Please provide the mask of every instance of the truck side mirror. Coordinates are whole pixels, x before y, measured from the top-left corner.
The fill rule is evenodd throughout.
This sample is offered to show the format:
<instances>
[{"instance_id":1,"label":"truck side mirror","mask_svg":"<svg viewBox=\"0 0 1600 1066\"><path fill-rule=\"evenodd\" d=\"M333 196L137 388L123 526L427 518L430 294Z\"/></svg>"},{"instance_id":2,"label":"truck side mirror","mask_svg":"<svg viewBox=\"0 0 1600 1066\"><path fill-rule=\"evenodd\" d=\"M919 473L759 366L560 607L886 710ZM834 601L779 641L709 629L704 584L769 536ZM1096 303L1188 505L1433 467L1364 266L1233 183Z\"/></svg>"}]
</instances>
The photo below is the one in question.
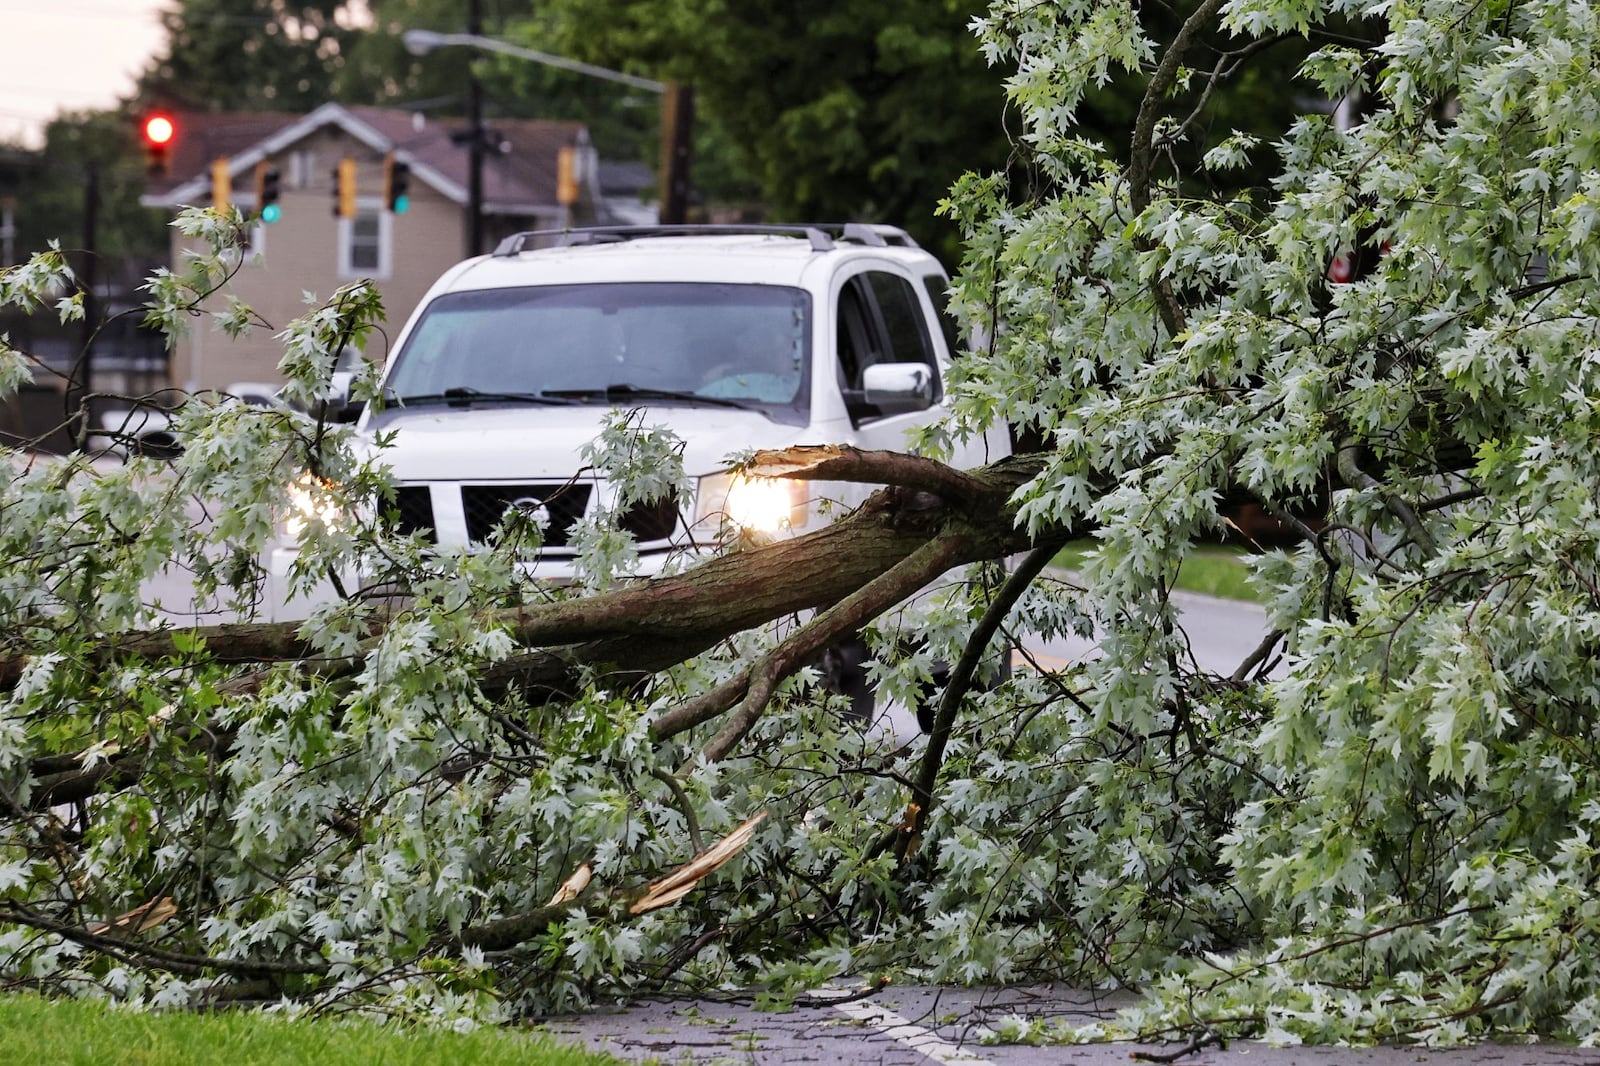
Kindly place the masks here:
<instances>
[{"instance_id":1,"label":"truck side mirror","mask_svg":"<svg viewBox=\"0 0 1600 1066\"><path fill-rule=\"evenodd\" d=\"M866 367L862 373L862 397L865 402L884 410L900 413L927 409L933 402L933 369L919 361L898 363L880 363Z\"/></svg>"}]
</instances>

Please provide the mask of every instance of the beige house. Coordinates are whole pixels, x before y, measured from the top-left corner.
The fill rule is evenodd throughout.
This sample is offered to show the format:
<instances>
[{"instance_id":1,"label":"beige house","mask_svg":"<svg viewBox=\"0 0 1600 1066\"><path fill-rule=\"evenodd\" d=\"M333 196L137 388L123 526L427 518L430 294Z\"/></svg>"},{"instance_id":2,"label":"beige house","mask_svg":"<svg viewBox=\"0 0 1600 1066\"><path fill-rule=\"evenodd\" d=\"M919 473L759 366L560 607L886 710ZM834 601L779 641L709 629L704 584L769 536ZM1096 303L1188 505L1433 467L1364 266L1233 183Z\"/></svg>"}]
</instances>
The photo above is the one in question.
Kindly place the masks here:
<instances>
[{"instance_id":1,"label":"beige house","mask_svg":"<svg viewBox=\"0 0 1600 1066\"><path fill-rule=\"evenodd\" d=\"M283 351L273 335L307 309L306 292L322 301L347 281L370 277L382 294L391 338L435 278L465 255L468 236L468 152L462 143L464 121L436 121L408 111L329 104L306 115L261 114L179 114L165 179L152 181L142 203L173 212L183 206L212 204L214 171L228 174L232 202L248 216L256 214L256 165L265 162L278 171L281 215L275 222L252 226L252 247L225 292L248 304L271 325L235 341L200 320L175 346L170 366L171 385L190 392L239 382L279 383L276 365ZM482 174L484 251L510 233L608 221L640 221L637 204L608 207L599 187L599 166L582 123L494 120ZM402 215L389 212L384 197L384 160L389 156L410 165L409 207ZM344 159L355 160L357 193L355 218L338 217L336 171ZM173 231L172 260L180 264L188 243ZM557 194L563 149L568 149L568 180ZM383 358L384 338L369 345L368 357Z\"/></svg>"}]
</instances>

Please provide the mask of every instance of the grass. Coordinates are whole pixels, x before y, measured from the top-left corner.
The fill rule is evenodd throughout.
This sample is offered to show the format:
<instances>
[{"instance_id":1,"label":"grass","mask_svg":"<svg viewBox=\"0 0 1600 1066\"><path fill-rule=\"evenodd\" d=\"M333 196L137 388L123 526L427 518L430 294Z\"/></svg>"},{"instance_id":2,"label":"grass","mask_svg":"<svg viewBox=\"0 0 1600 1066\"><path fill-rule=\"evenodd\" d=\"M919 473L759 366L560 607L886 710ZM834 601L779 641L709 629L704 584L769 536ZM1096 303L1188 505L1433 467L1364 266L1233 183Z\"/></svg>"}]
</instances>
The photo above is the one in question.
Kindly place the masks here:
<instances>
[{"instance_id":1,"label":"grass","mask_svg":"<svg viewBox=\"0 0 1600 1066\"><path fill-rule=\"evenodd\" d=\"M433 1030L405 1030L368 1023L289 1019L257 1013L155 1013L120 1010L89 1001L53 1001L26 994L0 996L0 1062L63 1064L67 1066L212 1066L337 1066L380 1063L384 1066L578 1066L618 1066L620 1059L556 1043L536 1034L489 1028L465 1034Z\"/></svg>"},{"instance_id":2,"label":"grass","mask_svg":"<svg viewBox=\"0 0 1600 1066\"><path fill-rule=\"evenodd\" d=\"M1249 553L1244 547L1209 544L1193 545L1179 573L1174 586L1178 589L1222 598L1253 602L1258 600L1257 594L1246 582L1248 572L1245 560ZM1052 565L1061 569L1076 570L1093 550L1096 543L1088 537L1068 544L1055 558Z\"/></svg>"}]
</instances>

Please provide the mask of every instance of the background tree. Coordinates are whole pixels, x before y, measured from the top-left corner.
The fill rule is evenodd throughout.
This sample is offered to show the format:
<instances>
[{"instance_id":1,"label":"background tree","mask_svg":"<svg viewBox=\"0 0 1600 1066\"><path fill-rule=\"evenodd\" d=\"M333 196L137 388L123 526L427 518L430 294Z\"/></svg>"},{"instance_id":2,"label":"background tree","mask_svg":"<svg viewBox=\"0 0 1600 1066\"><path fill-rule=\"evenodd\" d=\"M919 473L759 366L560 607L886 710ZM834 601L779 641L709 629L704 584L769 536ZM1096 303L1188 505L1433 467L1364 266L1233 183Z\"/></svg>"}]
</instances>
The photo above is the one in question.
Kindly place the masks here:
<instances>
[{"instance_id":1,"label":"background tree","mask_svg":"<svg viewBox=\"0 0 1600 1066\"><path fill-rule=\"evenodd\" d=\"M986 342L957 363L952 434L1000 417L1036 430L1047 451L966 473L915 456L808 450L746 457L755 472L890 486L833 526L638 585L615 582L621 550L586 554L587 591L527 587L514 529L481 554L438 554L385 528L386 471L346 427L234 404L183 412L184 458L112 470L7 452L0 507L0 972L15 983L164 1004L267 1001L442 1019L500 1018L604 994L745 982L782 996L845 973L892 971L926 980L1074 979L1147 990L1147 1004L1101 1032L1443 1041L1540 1033L1593 1042L1600 1028L1595 702L1600 608L1598 160L1589 120L1600 105L1595 11L1565 2L1394 4L1366 35L1351 34L1344 2L1202 0L1164 26L1127 4L1000 0L975 28L1020 114L1018 170L963 178L948 208L968 236L958 303ZM1197 669L1169 593L1194 539L1222 527L1221 501L1241 493L1276 513L1323 502L1300 547L1260 554L1254 570L1276 631L1228 677ZM1179 149L1233 76L1204 51L1221 28L1248 59L1256 42L1305 35L1304 87L1327 98L1366 97L1350 125L1317 110L1265 140L1213 130L1196 176ZM928 735L904 747L848 724L808 664L827 640L866 625L883 691L907 699L930 685L934 659L955 664ZM330 573L374 578L304 625L189 625L196 609L252 609L257 557L279 519L293 519L308 583ZM381 311L360 283L284 331L291 395L310 401ZM619 412L592 450L593 464L638 497L684 491L671 437ZM1100 631L1104 657L1062 674L1025 669L981 692L983 654L1002 629ZM220 250L153 284L151 318L174 329L225 282L238 221L192 212L182 225ZM1125 150L1079 134L1077 108L1119 68L1145 88ZM54 305L61 264L51 254L5 277L0 299ZM172 565L192 573L200 602L161 614L141 591ZM1097 547L1072 585L1045 571L1061 540L1093 528ZM1329 281L1332 259L1353 250L1364 269L1347 285ZM968 563L1027 551L1005 582ZM1239 193L1225 175L1249 162L1274 176ZM28 360L7 352L0 382L15 384ZM248 308L223 305L228 328L252 326ZM578 539L616 548L603 524Z\"/></svg>"},{"instance_id":2,"label":"background tree","mask_svg":"<svg viewBox=\"0 0 1600 1066\"><path fill-rule=\"evenodd\" d=\"M253 110L306 112L335 97L348 99L373 95L375 86L361 83L361 71L346 71L346 56L363 31L357 23L359 6L347 0L316 0L287 3L282 0L180 0L178 6L161 14L168 36L166 48L139 78L135 95L141 103L201 110Z\"/></svg>"},{"instance_id":3,"label":"background tree","mask_svg":"<svg viewBox=\"0 0 1600 1066\"><path fill-rule=\"evenodd\" d=\"M851 3L817 0L777 7L754 2L624 2L543 4L557 50L605 65L693 83L705 138L733 153L733 167L696 173L707 199L744 198L755 190L774 218L872 220L901 224L934 247L953 253L952 231L934 217L934 209L956 176L971 166L1001 166L1008 152L1002 121L1004 102L965 28L972 10L962 3Z\"/></svg>"},{"instance_id":4,"label":"background tree","mask_svg":"<svg viewBox=\"0 0 1600 1066\"><path fill-rule=\"evenodd\" d=\"M14 157L19 168L16 245L25 252L44 247L52 239L60 239L65 247L81 246L85 192L91 165L96 173L102 212L96 227L96 245L110 261L135 259L166 240L162 220L136 205L144 187L144 166L135 140L134 125L117 113L88 113L57 119L46 126L44 145L37 153L19 153ZM155 264L146 258L138 261L138 272L132 280L139 280Z\"/></svg>"}]
</instances>

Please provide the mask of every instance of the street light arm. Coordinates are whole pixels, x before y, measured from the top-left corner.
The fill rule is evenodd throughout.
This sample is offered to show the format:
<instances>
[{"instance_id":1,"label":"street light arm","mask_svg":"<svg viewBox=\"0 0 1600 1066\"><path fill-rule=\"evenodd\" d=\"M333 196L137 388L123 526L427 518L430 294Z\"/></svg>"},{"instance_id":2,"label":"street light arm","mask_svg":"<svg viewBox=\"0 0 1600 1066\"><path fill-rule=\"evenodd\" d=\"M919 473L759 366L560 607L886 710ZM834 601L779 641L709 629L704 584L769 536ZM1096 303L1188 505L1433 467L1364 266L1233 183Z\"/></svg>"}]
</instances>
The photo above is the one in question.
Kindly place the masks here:
<instances>
[{"instance_id":1,"label":"street light arm","mask_svg":"<svg viewBox=\"0 0 1600 1066\"><path fill-rule=\"evenodd\" d=\"M657 93L665 93L666 83L629 74L520 46L476 34L456 33L448 34L416 29L404 31L402 39L407 50L416 55L425 54L437 47L457 46L473 48L520 58Z\"/></svg>"}]
</instances>

